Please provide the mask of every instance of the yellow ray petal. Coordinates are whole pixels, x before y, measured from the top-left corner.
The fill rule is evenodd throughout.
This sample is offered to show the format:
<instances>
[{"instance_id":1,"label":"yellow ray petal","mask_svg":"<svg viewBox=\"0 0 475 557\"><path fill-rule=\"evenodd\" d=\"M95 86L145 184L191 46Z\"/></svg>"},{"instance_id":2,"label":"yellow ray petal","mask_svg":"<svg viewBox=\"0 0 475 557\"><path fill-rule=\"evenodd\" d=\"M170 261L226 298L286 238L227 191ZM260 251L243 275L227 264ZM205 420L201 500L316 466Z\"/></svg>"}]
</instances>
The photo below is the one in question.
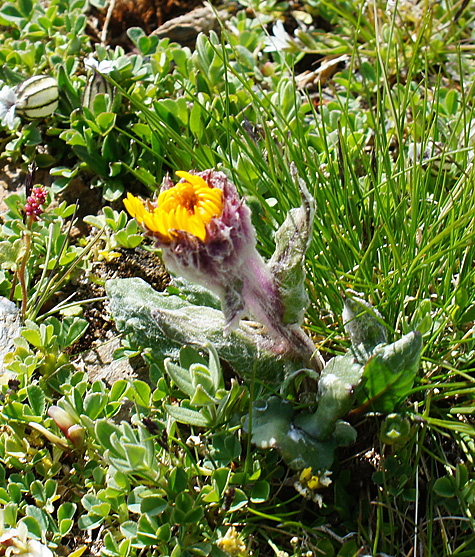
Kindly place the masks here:
<instances>
[{"instance_id":1,"label":"yellow ray petal","mask_svg":"<svg viewBox=\"0 0 475 557\"><path fill-rule=\"evenodd\" d=\"M186 181L194 186L199 187L205 187L209 188L208 184L207 183L202 177L195 175L193 175L185 171L176 171L176 175L177 175L181 178L186 180Z\"/></svg>"}]
</instances>

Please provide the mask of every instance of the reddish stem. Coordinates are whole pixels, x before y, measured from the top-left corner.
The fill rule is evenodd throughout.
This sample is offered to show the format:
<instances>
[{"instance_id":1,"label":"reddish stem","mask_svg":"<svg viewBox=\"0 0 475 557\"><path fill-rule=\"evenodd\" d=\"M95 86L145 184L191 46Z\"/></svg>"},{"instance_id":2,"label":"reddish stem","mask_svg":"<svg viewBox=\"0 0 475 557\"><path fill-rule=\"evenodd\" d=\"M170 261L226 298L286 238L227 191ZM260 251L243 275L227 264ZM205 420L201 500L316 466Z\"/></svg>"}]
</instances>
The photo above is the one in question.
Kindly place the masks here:
<instances>
[{"instance_id":1,"label":"reddish stem","mask_svg":"<svg viewBox=\"0 0 475 557\"><path fill-rule=\"evenodd\" d=\"M26 274L26 265L28 260L31 247L31 230L34 219L31 215L27 222L27 228L24 234L25 250L20 269L18 273L18 278L20 283L22 294L22 301L21 312L23 320L25 319L27 307L27 300Z\"/></svg>"}]
</instances>

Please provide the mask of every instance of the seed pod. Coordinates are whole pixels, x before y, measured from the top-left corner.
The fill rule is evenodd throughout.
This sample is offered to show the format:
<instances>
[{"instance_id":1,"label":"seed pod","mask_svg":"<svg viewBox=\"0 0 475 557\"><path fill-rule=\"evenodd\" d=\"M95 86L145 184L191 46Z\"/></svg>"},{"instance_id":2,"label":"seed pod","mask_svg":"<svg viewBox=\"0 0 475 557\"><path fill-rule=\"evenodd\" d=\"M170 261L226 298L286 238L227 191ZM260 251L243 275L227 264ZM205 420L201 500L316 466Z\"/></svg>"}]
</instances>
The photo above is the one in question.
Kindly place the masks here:
<instances>
[{"instance_id":1,"label":"seed pod","mask_svg":"<svg viewBox=\"0 0 475 557\"><path fill-rule=\"evenodd\" d=\"M59 90L57 81L51 77L42 75L38 75L30 78L21 83L16 90L17 99L16 110L18 114L30 119L44 118L52 114L58 107Z\"/></svg>"}]
</instances>

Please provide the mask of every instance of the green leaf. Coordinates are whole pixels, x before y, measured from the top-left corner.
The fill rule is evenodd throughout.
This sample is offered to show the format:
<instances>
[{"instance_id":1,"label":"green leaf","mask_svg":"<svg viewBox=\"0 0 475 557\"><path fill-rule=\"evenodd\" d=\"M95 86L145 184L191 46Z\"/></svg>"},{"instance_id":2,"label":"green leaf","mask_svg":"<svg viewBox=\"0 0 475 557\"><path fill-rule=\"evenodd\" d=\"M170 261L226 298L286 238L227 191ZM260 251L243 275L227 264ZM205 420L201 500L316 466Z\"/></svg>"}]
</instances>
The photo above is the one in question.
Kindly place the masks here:
<instances>
[{"instance_id":1,"label":"green leaf","mask_svg":"<svg viewBox=\"0 0 475 557\"><path fill-rule=\"evenodd\" d=\"M94 505L91 510L91 513L94 514L94 513L101 516L106 517L108 516L111 508L111 505L108 503L99 503L101 504Z\"/></svg>"},{"instance_id":2,"label":"green leaf","mask_svg":"<svg viewBox=\"0 0 475 557\"><path fill-rule=\"evenodd\" d=\"M229 512L234 512L242 508L248 504L248 499L245 493L239 488L235 488L234 497L234 498L229 508Z\"/></svg>"},{"instance_id":3,"label":"green leaf","mask_svg":"<svg viewBox=\"0 0 475 557\"><path fill-rule=\"evenodd\" d=\"M204 510L202 506L197 506L190 511L184 515L182 522L184 523L193 524L199 524L204 514Z\"/></svg>"},{"instance_id":4,"label":"green leaf","mask_svg":"<svg viewBox=\"0 0 475 557\"><path fill-rule=\"evenodd\" d=\"M205 130L201 117L201 107L199 102L195 101L191 110L189 124L190 130L196 137L199 142L202 138Z\"/></svg>"},{"instance_id":5,"label":"green leaf","mask_svg":"<svg viewBox=\"0 0 475 557\"><path fill-rule=\"evenodd\" d=\"M224 386L224 381L221 368L218 354L214 346L210 343L208 343L207 346L209 353L209 363L208 368L210 377L213 383L215 393Z\"/></svg>"},{"instance_id":6,"label":"green leaf","mask_svg":"<svg viewBox=\"0 0 475 557\"><path fill-rule=\"evenodd\" d=\"M164 364L166 370L170 377L178 388L180 390L191 398L194 394L195 388L192 381L191 375L189 370L175 364L171 362L171 360L167 359Z\"/></svg>"},{"instance_id":7,"label":"green leaf","mask_svg":"<svg viewBox=\"0 0 475 557\"><path fill-rule=\"evenodd\" d=\"M137 534L137 538L140 542L146 546L155 545L158 543L158 523L154 517L150 517L146 514L142 514L138 522Z\"/></svg>"},{"instance_id":8,"label":"green leaf","mask_svg":"<svg viewBox=\"0 0 475 557\"><path fill-rule=\"evenodd\" d=\"M372 83L376 83L377 79L376 73L374 68L373 65L367 62L364 62L360 64L359 70L361 74L365 80L370 82L369 86Z\"/></svg>"},{"instance_id":9,"label":"green leaf","mask_svg":"<svg viewBox=\"0 0 475 557\"><path fill-rule=\"evenodd\" d=\"M309 301L305 286L305 256L311 240L313 223L315 212L315 202L304 181L297 176L295 167L291 167L301 195L302 203L300 208L290 210L284 222L275 235L276 248L269 264L280 290L284 308L283 323L288 324L301 324Z\"/></svg>"},{"instance_id":10,"label":"green leaf","mask_svg":"<svg viewBox=\"0 0 475 557\"><path fill-rule=\"evenodd\" d=\"M411 320L411 327L413 330L417 330L423 335L429 332L432 328L432 321L433 323L431 312L431 301L428 299L426 299L421 301L414 314Z\"/></svg>"},{"instance_id":11,"label":"green leaf","mask_svg":"<svg viewBox=\"0 0 475 557\"><path fill-rule=\"evenodd\" d=\"M156 177L152 173L145 169L140 167L138 168L132 168L122 161L122 166L124 166L131 174L145 185L149 187L154 187L156 184Z\"/></svg>"},{"instance_id":12,"label":"green leaf","mask_svg":"<svg viewBox=\"0 0 475 557\"><path fill-rule=\"evenodd\" d=\"M461 463L457 464L456 473L455 480L456 478L456 484L459 490L461 490L465 487L469 480L469 472L467 466L464 464L459 464Z\"/></svg>"},{"instance_id":13,"label":"green leaf","mask_svg":"<svg viewBox=\"0 0 475 557\"><path fill-rule=\"evenodd\" d=\"M334 438L324 441L319 441L309 435L303 430L295 426L292 421L293 417L293 411L291 406L288 402L274 396L265 401L257 401L253 404L252 421L250 425L248 415L243 428L252 435L252 441L259 447L265 449L275 448L281 455L290 468L297 470L301 470L308 467L318 470L331 468L337 443Z\"/></svg>"},{"instance_id":14,"label":"green leaf","mask_svg":"<svg viewBox=\"0 0 475 557\"><path fill-rule=\"evenodd\" d=\"M225 320L222 312L216 309L192 304L178 296L157 292L141 278L107 280L106 290L111 302L111 308L118 331L131 335L135 345L151 348L153 358L161 363L166 356L177 362L181 347L188 345L206 346L208 342L212 343L220 357L229 362L234 369L251 378L254 369L258 379L271 384L281 382L286 374L302 367L302 362L296 360L289 361L275 358L275 354L268 350L269 340L264 333L256 333L256 329L243 322L227 336L223 335Z\"/></svg>"},{"instance_id":15,"label":"green leaf","mask_svg":"<svg viewBox=\"0 0 475 557\"><path fill-rule=\"evenodd\" d=\"M120 230L119 232L115 233L114 238L118 245L127 249L133 249L139 245L143 242L143 236L139 234L131 234L126 230ZM131 221L132 223L136 221Z\"/></svg>"},{"instance_id":16,"label":"green leaf","mask_svg":"<svg viewBox=\"0 0 475 557\"><path fill-rule=\"evenodd\" d=\"M183 469L179 467L174 467L169 475L168 486L172 493L177 494L183 491L187 488L188 484L188 475Z\"/></svg>"},{"instance_id":17,"label":"green leaf","mask_svg":"<svg viewBox=\"0 0 475 557\"><path fill-rule=\"evenodd\" d=\"M231 471L226 467L215 469L212 475L212 480L213 484L216 488L217 493L221 496L223 495L228 486L231 475Z\"/></svg>"},{"instance_id":18,"label":"green leaf","mask_svg":"<svg viewBox=\"0 0 475 557\"><path fill-rule=\"evenodd\" d=\"M358 294L352 291L348 290L343 297L344 304L343 319L345 330L350 337L352 348L359 362L363 365L370 358L372 353L377 346L387 342L387 332L386 327L379 312L367 302Z\"/></svg>"},{"instance_id":19,"label":"green leaf","mask_svg":"<svg viewBox=\"0 0 475 557\"><path fill-rule=\"evenodd\" d=\"M137 403L141 406L147 407L150 405L151 393L151 389L149 385L143 381L139 380L134 380L132 384L133 391L134 397Z\"/></svg>"},{"instance_id":20,"label":"green leaf","mask_svg":"<svg viewBox=\"0 0 475 557\"><path fill-rule=\"evenodd\" d=\"M447 110L448 114L452 115L456 114L458 106L458 95L456 90L452 88L447 94L445 99L445 103Z\"/></svg>"},{"instance_id":21,"label":"green leaf","mask_svg":"<svg viewBox=\"0 0 475 557\"><path fill-rule=\"evenodd\" d=\"M360 404L368 404L373 410L388 413L393 411L396 405L406 397L411 389L419 366L419 362L422 349L422 335L416 331L405 335L393 344L383 346L376 350L364 368L362 384L355 391Z\"/></svg>"},{"instance_id":22,"label":"green leaf","mask_svg":"<svg viewBox=\"0 0 475 557\"><path fill-rule=\"evenodd\" d=\"M93 115L96 116L96 124L97 122L97 118L103 113L108 113L108 100L105 94L101 92L101 93L96 94L92 100L92 109L89 105L87 109L91 109L93 111ZM90 114L86 109L85 113L89 118ZM103 82L102 78L98 78L102 84Z\"/></svg>"},{"instance_id":23,"label":"green leaf","mask_svg":"<svg viewBox=\"0 0 475 557\"><path fill-rule=\"evenodd\" d=\"M165 408L166 412L178 422L200 427L207 427L209 423L208 419L202 415L199 411L192 410L188 408L183 407L179 407L174 405L165 404Z\"/></svg>"},{"instance_id":24,"label":"green leaf","mask_svg":"<svg viewBox=\"0 0 475 557\"><path fill-rule=\"evenodd\" d=\"M101 131L102 135L106 135L114 128L116 119L116 114L109 112L103 112L97 116L96 121Z\"/></svg>"},{"instance_id":25,"label":"green leaf","mask_svg":"<svg viewBox=\"0 0 475 557\"><path fill-rule=\"evenodd\" d=\"M210 451L210 457L214 463L215 463L219 466L227 466L234 460L238 459L242 453L242 448L238 438L234 435L225 431L221 431L213 435L213 441L212 448Z\"/></svg>"},{"instance_id":26,"label":"green leaf","mask_svg":"<svg viewBox=\"0 0 475 557\"><path fill-rule=\"evenodd\" d=\"M136 522L132 521L125 521L127 522L121 524L120 526L120 530L123 536L124 535L126 538L131 539L136 538L137 535L138 525Z\"/></svg>"},{"instance_id":27,"label":"green leaf","mask_svg":"<svg viewBox=\"0 0 475 557\"><path fill-rule=\"evenodd\" d=\"M250 500L253 503L261 503L265 502L269 498L270 490L270 483L264 480L259 480L261 481L256 482L252 489Z\"/></svg>"},{"instance_id":28,"label":"green leaf","mask_svg":"<svg viewBox=\"0 0 475 557\"><path fill-rule=\"evenodd\" d=\"M67 534L71 531L74 524L74 521L71 519L64 519L60 521L58 519L58 522L59 529L61 536L65 536Z\"/></svg>"},{"instance_id":29,"label":"green leaf","mask_svg":"<svg viewBox=\"0 0 475 557\"><path fill-rule=\"evenodd\" d=\"M112 385L109 397L111 402L117 402L121 400L126 395L129 388L129 384L126 380L122 379L114 382L114 384Z\"/></svg>"},{"instance_id":30,"label":"green leaf","mask_svg":"<svg viewBox=\"0 0 475 557\"><path fill-rule=\"evenodd\" d=\"M149 36L143 36L138 39L137 44L139 50L142 55L150 55L155 53L158 43L158 37L153 35Z\"/></svg>"},{"instance_id":31,"label":"green leaf","mask_svg":"<svg viewBox=\"0 0 475 557\"><path fill-rule=\"evenodd\" d=\"M12 501L17 504L19 504L20 503L22 499L22 495L21 488L17 483L9 483L8 486L8 492L10 496ZM8 444L7 446L7 451L10 452L12 451L8 451Z\"/></svg>"},{"instance_id":32,"label":"green leaf","mask_svg":"<svg viewBox=\"0 0 475 557\"><path fill-rule=\"evenodd\" d=\"M363 367L356 362L351 352L343 356L337 356L331 359L325 367L321 374L318 385L319 400L316 413L298 416L294 423L312 436L319 439L326 439L333 433L337 420L344 416L352 407L354 400L353 390L360 381L363 373Z\"/></svg>"},{"instance_id":33,"label":"green leaf","mask_svg":"<svg viewBox=\"0 0 475 557\"><path fill-rule=\"evenodd\" d=\"M108 398L107 395L100 393L88 393L84 400L84 412L91 420L95 420L102 412L105 408L108 402Z\"/></svg>"},{"instance_id":34,"label":"green leaf","mask_svg":"<svg viewBox=\"0 0 475 557\"><path fill-rule=\"evenodd\" d=\"M165 543L169 541L171 537L171 526L167 523L165 523L157 529L156 535L156 539L160 542L164 542Z\"/></svg>"},{"instance_id":35,"label":"green leaf","mask_svg":"<svg viewBox=\"0 0 475 557\"><path fill-rule=\"evenodd\" d=\"M46 501L46 497L45 490L42 484L42 483L37 480L35 480L35 481L31 483L30 488L31 495L40 503L44 504Z\"/></svg>"},{"instance_id":36,"label":"green leaf","mask_svg":"<svg viewBox=\"0 0 475 557\"><path fill-rule=\"evenodd\" d=\"M37 522L42 532L46 532L50 527L53 531L57 529L54 524L51 520L50 515L43 509L41 509L33 505L27 505L26 512L27 518L31 517ZM31 522L32 528L33 526L33 522ZM29 526L28 529L31 531ZM33 531L36 533L36 530Z\"/></svg>"},{"instance_id":37,"label":"green leaf","mask_svg":"<svg viewBox=\"0 0 475 557\"><path fill-rule=\"evenodd\" d=\"M455 484L452 478L447 477L449 476L443 476L445 477L438 478L435 482L433 486L433 491L438 495L445 498L451 498L456 496Z\"/></svg>"},{"instance_id":38,"label":"green leaf","mask_svg":"<svg viewBox=\"0 0 475 557\"><path fill-rule=\"evenodd\" d=\"M73 145L73 150L77 156L87 164L93 172L104 178L108 177L108 165L106 161L102 158L98 152L92 152L86 147L82 145Z\"/></svg>"},{"instance_id":39,"label":"green leaf","mask_svg":"<svg viewBox=\"0 0 475 557\"><path fill-rule=\"evenodd\" d=\"M62 504L61 504L59 508L58 507L57 515L58 521L61 521L67 519L71 519L73 518L77 508L77 505L74 503L67 502Z\"/></svg>"},{"instance_id":40,"label":"green leaf","mask_svg":"<svg viewBox=\"0 0 475 557\"><path fill-rule=\"evenodd\" d=\"M194 499L189 493L185 492L179 493L175 499L175 504L178 509L184 513L188 513L193 509L194 505Z\"/></svg>"},{"instance_id":41,"label":"green leaf","mask_svg":"<svg viewBox=\"0 0 475 557\"><path fill-rule=\"evenodd\" d=\"M13 242L7 240L0 242L0 266L4 269L13 271L17 269L18 264L21 260L23 256L24 250L24 243L22 239L18 239Z\"/></svg>"},{"instance_id":42,"label":"green leaf","mask_svg":"<svg viewBox=\"0 0 475 557\"><path fill-rule=\"evenodd\" d=\"M65 348L70 346L79 340L85 332L89 326L89 323L84 319L77 317L67 317L63 320L62 327L63 331L58 339L62 347Z\"/></svg>"},{"instance_id":43,"label":"green leaf","mask_svg":"<svg viewBox=\"0 0 475 557\"><path fill-rule=\"evenodd\" d=\"M45 409L45 395L42 389L37 385L32 384L27 387L27 391L29 403L35 415L40 417L43 416Z\"/></svg>"},{"instance_id":44,"label":"green leaf","mask_svg":"<svg viewBox=\"0 0 475 557\"><path fill-rule=\"evenodd\" d=\"M31 516L27 516L22 519L22 522L27 526L28 530L28 532L39 539L41 539L42 535L42 532L41 527L37 520L33 517Z\"/></svg>"},{"instance_id":45,"label":"green leaf","mask_svg":"<svg viewBox=\"0 0 475 557\"><path fill-rule=\"evenodd\" d=\"M121 432L119 428L108 421L104 419L96 422L95 429L96 436L99 442L108 450L116 456L122 456L123 453L117 449L116 445L114 440L121 437Z\"/></svg>"},{"instance_id":46,"label":"green leaf","mask_svg":"<svg viewBox=\"0 0 475 557\"><path fill-rule=\"evenodd\" d=\"M24 19L24 15L11 3L6 3L0 11L0 17L7 21L12 23L20 27Z\"/></svg>"},{"instance_id":47,"label":"green leaf","mask_svg":"<svg viewBox=\"0 0 475 557\"><path fill-rule=\"evenodd\" d=\"M81 99L78 93L74 87L65 68L63 64L60 64L58 68L57 78L58 84L62 93L64 93L70 105L71 111L77 109L81 107Z\"/></svg>"},{"instance_id":48,"label":"green leaf","mask_svg":"<svg viewBox=\"0 0 475 557\"><path fill-rule=\"evenodd\" d=\"M196 388L195 393L191 401L191 405L196 406L204 406L215 405L217 401L213 398L208 393L201 384L198 384Z\"/></svg>"},{"instance_id":49,"label":"green leaf","mask_svg":"<svg viewBox=\"0 0 475 557\"><path fill-rule=\"evenodd\" d=\"M142 28L138 27L129 27L131 28L127 29L127 34L136 47L138 47L138 42L140 38L145 36L145 33Z\"/></svg>"},{"instance_id":50,"label":"green leaf","mask_svg":"<svg viewBox=\"0 0 475 557\"><path fill-rule=\"evenodd\" d=\"M93 514L83 515L79 518L78 523L79 528L83 530L91 530L97 528L101 525L104 520L104 517L99 515Z\"/></svg>"},{"instance_id":51,"label":"green leaf","mask_svg":"<svg viewBox=\"0 0 475 557\"><path fill-rule=\"evenodd\" d=\"M81 502L85 510L89 512L93 510L92 509L94 505L98 505L100 502L98 498L94 495L89 493L85 494L81 500Z\"/></svg>"},{"instance_id":52,"label":"green leaf","mask_svg":"<svg viewBox=\"0 0 475 557\"><path fill-rule=\"evenodd\" d=\"M129 463L132 470L143 471L141 470L147 469L147 451L145 447L138 445L134 445L127 443L122 443L125 450L126 457Z\"/></svg>"},{"instance_id":53,"label":"green leaf","mask_svg":"<svg viewBox=\"0 0 475 557\"><path fill-rule=\"evenodd\" d=\"M208 368L200 364L195 364L190 368L190 372L192 376L194 388L201 386L205 391L211 395L214 395L216 391L214 383L210 376Z\"/></svg>"},{"instance_id":54,"label":"green leaf","mask_svg":"<svg viewBox=\"0 0 475 557\"><path fill-rule=\"evenodd\" d=\"M122 196L124 192L124 187L123 183L119 180L115 179L109 179L103 183L103 198L110 202L114 202Z\"/></svg>"},{"instance_id":55,"label":"green leaf","mask_svg":"<svg viewBox=\"0 0 475 557\"><path fill-rule=\"evenodd\" d=\"M162 513L168 506L168 504L166 500L158 496L151 496L147 497L144 497L140 506L140 511L149 515L150 516L156 516Z\"/></svg>"}]
</instances>

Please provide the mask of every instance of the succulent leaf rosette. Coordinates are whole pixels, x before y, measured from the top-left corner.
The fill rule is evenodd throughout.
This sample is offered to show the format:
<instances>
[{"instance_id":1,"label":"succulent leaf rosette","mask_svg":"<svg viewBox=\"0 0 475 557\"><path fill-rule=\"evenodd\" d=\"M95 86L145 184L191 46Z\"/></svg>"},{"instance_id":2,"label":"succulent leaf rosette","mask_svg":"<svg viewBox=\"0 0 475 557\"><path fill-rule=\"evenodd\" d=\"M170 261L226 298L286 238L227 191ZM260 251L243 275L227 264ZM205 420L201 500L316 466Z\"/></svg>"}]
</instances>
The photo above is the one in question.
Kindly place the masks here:
<instances>
[{"instance_id":1,"label":"succulent leaf rosette","mask_svg":"<svg viewBox=\"0 0 475 557\"><path fill-rule=\"evenodd\" d=\"M273 271L274 265L268 265L256 250L256 235L251 220L251 212L239 195L235 186L222 171L206 170L201 172L176 172L181 179L176 185L168 176L164 180L161 191L156 200L143 202L129 193L124 203L127 210L156 242L156 246L161 248L163 261L170 271L207 288L219 297L225 318L225 335L235 328L242 317L248 316L264 325L266 332L272 343L272 349L276 354L297 357L313 367L319 367L314 344L301 328L301 323L288 323L285 318L287 314L283 281Z\"/></svg>"}]
</instances>

